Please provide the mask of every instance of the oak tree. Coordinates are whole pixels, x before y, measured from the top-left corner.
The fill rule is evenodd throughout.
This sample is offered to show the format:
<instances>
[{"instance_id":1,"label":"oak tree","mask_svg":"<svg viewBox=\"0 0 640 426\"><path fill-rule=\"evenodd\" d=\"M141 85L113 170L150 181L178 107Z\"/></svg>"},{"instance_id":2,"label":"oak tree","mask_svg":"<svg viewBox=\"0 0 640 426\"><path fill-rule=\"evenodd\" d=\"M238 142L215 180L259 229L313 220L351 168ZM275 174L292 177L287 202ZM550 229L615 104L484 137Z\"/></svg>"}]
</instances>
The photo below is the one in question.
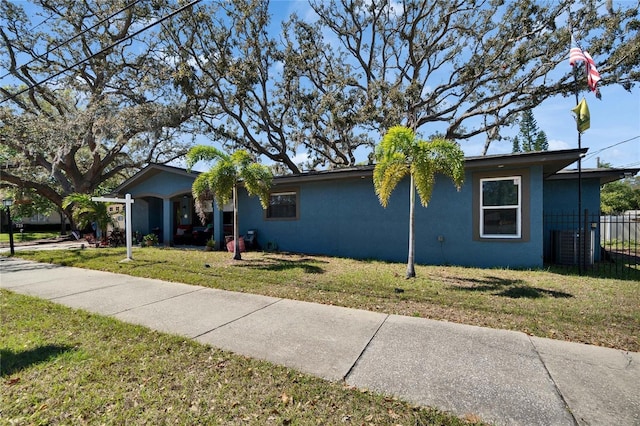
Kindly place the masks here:
<instances>
[{"instance_id":1,"label":"oak tree","mask_svg":"<svg viewBox=\"0 0 640 426\"><path fill-rule=\"evenodd\" d=\"M122 179L150 162L166 163L185 154L189 142L175 137L176 133L192 115L197 106L176 84L176 74L172 61L163 53L167 50L155 33L160 28L149 25L178 7L164 2L130 2L122 0L106 2L80 2L72 0L34 0L29 4L4 1L0 2L0 62L3 75L0 91L0 157L3 183L36 191L62 209L64 197L73 193L92 194L104 182L115 177ZM64 210L70 217L70 208Z\"/></svg>"}]
</instances>

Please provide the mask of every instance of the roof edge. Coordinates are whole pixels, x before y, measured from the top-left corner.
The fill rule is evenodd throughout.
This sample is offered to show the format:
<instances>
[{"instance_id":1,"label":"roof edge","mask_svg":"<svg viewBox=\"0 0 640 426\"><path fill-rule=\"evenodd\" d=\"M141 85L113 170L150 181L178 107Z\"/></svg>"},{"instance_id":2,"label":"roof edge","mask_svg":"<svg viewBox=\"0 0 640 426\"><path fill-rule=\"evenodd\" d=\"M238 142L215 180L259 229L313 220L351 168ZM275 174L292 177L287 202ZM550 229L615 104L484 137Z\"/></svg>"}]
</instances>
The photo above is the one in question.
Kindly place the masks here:
<instances>
[{"instance_id":1,"label":"roof edge","mask_svg":"<svg viewBox=\"0 0 640 426\"><path fill-rule=\"evenodd\" d=\"M633 177L640 173L640 168L590 168L588 169L582 169L580 172L576 169L566 169L558 171L557 173L549 177L548 180L567 180L578 179L580 174L585 178L591 179L595 178L600 179L600 183L601 185L623 179L629 177Z\"/></svg>"}]
</instances>

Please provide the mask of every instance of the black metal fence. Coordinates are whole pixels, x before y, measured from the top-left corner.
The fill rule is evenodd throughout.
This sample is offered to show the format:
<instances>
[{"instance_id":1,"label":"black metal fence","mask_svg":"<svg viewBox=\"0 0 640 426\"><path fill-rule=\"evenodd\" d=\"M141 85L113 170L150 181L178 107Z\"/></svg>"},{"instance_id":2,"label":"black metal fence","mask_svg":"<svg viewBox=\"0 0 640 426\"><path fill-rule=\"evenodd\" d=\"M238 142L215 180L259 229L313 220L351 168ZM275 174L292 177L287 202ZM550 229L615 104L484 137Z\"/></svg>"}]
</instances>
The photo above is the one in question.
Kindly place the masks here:
<instances>
[{"instance_id":1,"label":"black metal fence","mask_svg":"<svg viewBox=\"0 0 640 426\"><path fill-rule=\"evenodd\" d=\"M617 216L602 216L598 213L594 214L585 210L581 215L576 213L548 214L544 216L544 251L545 263L554 269L558 268L582 274L595 275L629 279L640 279L640 215L637 211Z\"/></svg>"}]
</instances>

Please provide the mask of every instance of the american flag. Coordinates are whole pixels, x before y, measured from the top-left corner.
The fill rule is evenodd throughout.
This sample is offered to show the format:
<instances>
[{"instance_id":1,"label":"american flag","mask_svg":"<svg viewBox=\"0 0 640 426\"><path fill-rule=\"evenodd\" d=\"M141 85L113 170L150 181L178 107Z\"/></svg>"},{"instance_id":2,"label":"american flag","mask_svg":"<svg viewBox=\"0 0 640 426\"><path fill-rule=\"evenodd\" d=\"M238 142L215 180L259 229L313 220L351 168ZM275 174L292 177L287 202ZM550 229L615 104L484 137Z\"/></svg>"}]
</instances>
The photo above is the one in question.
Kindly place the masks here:
<instances>
[{"instance_id":1,"label":"american flag","mask_svg":"<svg viewBox=\"0 0 640 426\"><path fill-rule=\"evenodd\" d=\"M600 75L596 68L595 63L593 59L588 52L584 51L584 57L586 58L587 76L588 86L593 92L597 92L597 84L601 79Z\"/></svg>"},{"instance_id":2,"label":"american flag","mask_svg":"<svg viewBox=\"0 0 640 426\"><path fill-rule=\"evenodd\" d=\"M569 56L569 62L572 67L578 62L588 62L582 50L578 46L576 41L573 35L571 35L571 46Z\"/></svg>"},{"instance_id":3,"label":"american flag","mask_svg":"<svg viewBox=\"0 0 640 426\"><path fill-rule=\"evenodd\" d=\"M571 44L569 56L569 61L571 66L575 66L576 63L581 62L585 62L586 73L588 85L592 91L597 93L597 83L602 79L596 68L595 62L588 52L581 50L572 34L571 36Z\"/></svg>"}]
</instances>

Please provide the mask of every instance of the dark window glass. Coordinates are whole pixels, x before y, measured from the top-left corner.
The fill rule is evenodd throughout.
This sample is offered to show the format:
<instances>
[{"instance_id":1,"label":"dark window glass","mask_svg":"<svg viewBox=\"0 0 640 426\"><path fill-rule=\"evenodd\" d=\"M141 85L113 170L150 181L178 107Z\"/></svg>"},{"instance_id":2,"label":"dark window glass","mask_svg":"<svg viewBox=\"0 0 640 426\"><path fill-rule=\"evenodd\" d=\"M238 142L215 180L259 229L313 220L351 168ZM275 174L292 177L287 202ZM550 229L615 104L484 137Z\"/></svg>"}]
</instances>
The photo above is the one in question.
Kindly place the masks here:
<instances>
[{"instance_id":1,"label":"dark window glass","mask_svg":"<svg viewBox=\"0 0 640 426\"><path fill-rule=\"evenodd\" d=\"M269 200L269 205L267 211L267 218L297 218L297 194L294 192L284 192L282 193L271 193Z\"/></svg>"},{"instance_id":2,"label":"dark window glass","mask_svg":"<svg viewBox=\"0 0 640 426\"><path fill-rule=\"evenodd\" d=\"M494 209L484 211L484 221L483 225L484 234L489 235L515 235L518 233L517 224L517 209Z\"/></svg>"},{"instance_id":3,"label":"dark window glass","mask_svg":"<svg viewBox=\"0 0 640 426\"><path fill-rule=\"evenodd\" d=\"M518 184L511 179L507 180L500 180L484 181L482 187L483 206L497 206L518 205Z\"/></svg>"}]
</instances>

